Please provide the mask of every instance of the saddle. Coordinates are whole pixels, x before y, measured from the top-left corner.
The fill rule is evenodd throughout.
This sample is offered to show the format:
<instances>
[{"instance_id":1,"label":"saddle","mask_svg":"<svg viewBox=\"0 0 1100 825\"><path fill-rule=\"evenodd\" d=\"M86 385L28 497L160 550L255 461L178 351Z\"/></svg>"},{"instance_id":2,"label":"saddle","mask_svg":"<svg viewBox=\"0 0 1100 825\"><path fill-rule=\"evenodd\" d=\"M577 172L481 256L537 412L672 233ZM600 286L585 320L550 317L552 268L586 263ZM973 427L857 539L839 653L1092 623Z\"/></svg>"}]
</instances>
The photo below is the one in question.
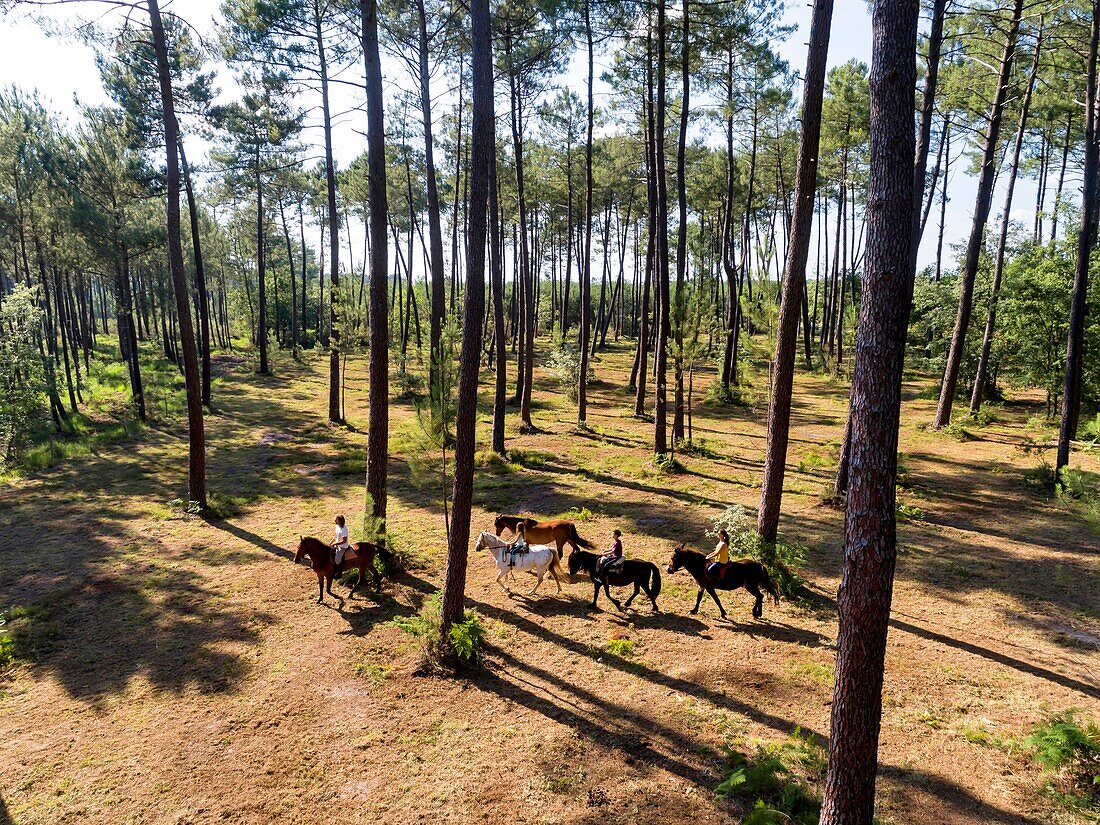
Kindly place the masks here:
<instances>
[{"instance_id":1,"label":"saddle","mask_svg":"<svg viewBox=\"0 0 1100 825\"><path fill-rule=\"evenodd\" d=\"M334 575L339 574L348 562L358 559L358 555L354 544L349 544L349 548L344 553L342 561L338 564L335 560L336 556L336 549L332 548L330 560L333 564L334 570Z\"/></svg>"},{"instance_id":2,"label":"saddle","mask_svg":"<svg viewBox=\"0 0 1100 825\"><path fill-rule=\"evenodd\" d=\"M706 577L711 584L715 584L721 581L724 576L725 568L728 563L724 563L717 561L707 562L705 569Z\"/></svg>"},{"instance_id":3,"label":"saddle","mask_svg":"<svg viewBox=\"0 0 1100 825\"><path fill-rule=\"evenodd\" d=\"M530 552L530 545L526 544L519 548L512 547L509 551L509 567L515 567L516 557Z\"/></svg>"}]
</instances>

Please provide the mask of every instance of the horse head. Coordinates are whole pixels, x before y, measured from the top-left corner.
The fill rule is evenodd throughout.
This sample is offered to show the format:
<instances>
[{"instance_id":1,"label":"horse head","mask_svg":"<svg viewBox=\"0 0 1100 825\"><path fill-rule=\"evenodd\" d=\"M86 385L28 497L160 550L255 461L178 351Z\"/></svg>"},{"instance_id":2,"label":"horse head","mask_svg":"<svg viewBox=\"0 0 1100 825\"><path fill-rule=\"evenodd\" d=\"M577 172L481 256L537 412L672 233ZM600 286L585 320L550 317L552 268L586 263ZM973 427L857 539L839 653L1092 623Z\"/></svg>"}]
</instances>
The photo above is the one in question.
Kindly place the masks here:
<instances>
[{"instance_id":1,"label":"horse head","mask_svg":"<svg viewBox=\"0 0 1100 825\"><path fill-rule=\"evenodd\" d=\"M474 551L479 551L486 548L488 545L486 531L481 531L475 543Z\"/></svg>"},{"instance_id":2,"label":"horse head","mask_svg":"<svg viewBox=\"0 0 1100 825\"><path fill-rule=\"evenodd\" d=\"M667 573L672 574L678 571L683 565L683 555L685 551L685 543L682 542L674 548L672 557L666 569Z\"/></svg>"},{"instance_id":3,"label":"horse head","mask_svg":"<svg viewBox=\"0 0 1100 825\"><path fill-rule=\"evenodd\" d=\"M584 559L581 551L574 551L569 553L568 560L568 570L571 577L575 577L582 567Z\"/></svg>"},{"instance_id":4,"label":"horse head","mask_svg":"<svg viewBox=\"0 0 1100 825\"><path fill-rule=\"evenodd\" d=\"M307 548L305 537L300 534L299 541L294 558L294 563L297 564L301 562L304 555L306 554Z\"/></svg>"},{"instance_id":5,"label":"horse head","mask_svg":"<svg viewBox=\"0 0 1100 825\"><path fill-rule=\"evenodd\" d=\"M503 531L508 525L506 519L507 517L503 514L498 514L494 522L494 530L496 535L502 535Z\"/></svg>"}]
</instances>

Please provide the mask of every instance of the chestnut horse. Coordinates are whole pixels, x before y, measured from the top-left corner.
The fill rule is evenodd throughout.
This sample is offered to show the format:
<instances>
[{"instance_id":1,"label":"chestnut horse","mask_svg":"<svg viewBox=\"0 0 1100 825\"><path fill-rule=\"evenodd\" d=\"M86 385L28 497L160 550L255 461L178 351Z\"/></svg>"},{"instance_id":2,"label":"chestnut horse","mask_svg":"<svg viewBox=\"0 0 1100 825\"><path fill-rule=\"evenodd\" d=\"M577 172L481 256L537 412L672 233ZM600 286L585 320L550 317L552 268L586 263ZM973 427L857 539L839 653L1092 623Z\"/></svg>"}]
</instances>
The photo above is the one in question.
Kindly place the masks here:
<instances>
[{"instance_id":1,"label":"chestnut horse","mask_svg":"<svg viewBox=\"0 0 1100 825\"><path fill-rule=\"evenodd\" d=\"M300 563L304 556L309 558L311 567L317 577L319 589L318 604L322 603L325 590L340 601L344 599L331 591L334 571L333 549L316 537L301 537L294 559L295 564ZM368 570L372 574L377 592L382 590L382 577L373 563L377 554L388 564L391 556L388 550L378 545L365 541L352 544L343 559L343 570L357 569L358 577L349 594L349 599L364 580Z\"/></svg>"},{"instance_id":2,"label":"chestnut horse","mask_svg":"<svg viewBox=\"0 0 1100 825\"><path fill-rule=\"evenodd\" d=\"M579 536L575 526L571 521L561 519L542 521L529 517L499 514L495 520L495 533L501 536L506 528L515 534L520 523L524 523L526 540L531 544L555 545L559 560L562 558L563 549L567 543L575 551L581 548L596 549L591 542Z\"/></svg>"},{"instance_id":3,"label":"chestnut horse","mask_svg":"<svg viewBox=\"0 0 1100 825\"><path fill-rule=\"evenodd\" d=\"M709 573L706 555L686 549L683 543L675 548L666 572L671 574L682 568L688 570L699 586L695 607L690 611L693 615L698 613L704 591L710 595L720 610L722 618L726 618L726 612L718 598L716 590L733 590L743 587L756 597L752 610L753 616L758 619L763 615L763 597L761 587L772 596L777 607L779 603L779 593L766 568L758 561L751 559L740 559L717 565L714 574Z\"/></svg>"}]
</instances>

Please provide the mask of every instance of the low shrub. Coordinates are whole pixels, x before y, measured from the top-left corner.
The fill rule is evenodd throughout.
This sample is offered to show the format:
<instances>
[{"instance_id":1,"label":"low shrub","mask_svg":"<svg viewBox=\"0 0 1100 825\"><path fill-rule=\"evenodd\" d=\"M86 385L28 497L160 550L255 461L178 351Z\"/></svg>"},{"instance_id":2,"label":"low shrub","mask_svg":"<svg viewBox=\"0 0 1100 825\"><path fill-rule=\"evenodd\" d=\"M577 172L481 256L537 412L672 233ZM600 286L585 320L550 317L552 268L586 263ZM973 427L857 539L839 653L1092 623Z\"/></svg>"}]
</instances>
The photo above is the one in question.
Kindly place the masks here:
<instances>
[{"instance_id":1,"label":"low shrub","mask_svg":"<svg viewBox=\"0 0 1100 825\"><path fill-rule=\"evenodd\" d=\"M1032 749L1034 760L1046 770L1044 790L1053 798L1067 808L1092 814L1100 813L1100 726L1091 721L1078 721L1074 710L1066 710L1052 715L1034 728L1026 743Z\"/></svg>"},{"instance_id":2,"label":"low shrub","mask_svg":"<svg viewBox=\"0 0 1100 825\"><path fill-rule=\"evenodd\" d=\"M793 735L781 742L761 744L748 752L728 748L723 780L714 791L719 798L735 800L749 807L743 823L757 825L796 823L800 825L815 825L819 822L821 804L817 788L824 779L827 762L825 751L813 738L796 729Z\"/></svg>"}]
</instances>

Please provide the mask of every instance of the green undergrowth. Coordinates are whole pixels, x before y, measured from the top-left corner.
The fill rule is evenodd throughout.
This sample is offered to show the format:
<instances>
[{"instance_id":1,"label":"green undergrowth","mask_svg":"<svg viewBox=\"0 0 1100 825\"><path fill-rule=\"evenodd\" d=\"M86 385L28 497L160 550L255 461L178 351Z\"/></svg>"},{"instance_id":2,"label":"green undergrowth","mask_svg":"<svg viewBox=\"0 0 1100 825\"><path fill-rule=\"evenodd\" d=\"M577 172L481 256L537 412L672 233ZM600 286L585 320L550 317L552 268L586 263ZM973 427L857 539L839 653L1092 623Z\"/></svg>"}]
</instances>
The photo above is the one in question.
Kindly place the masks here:
<instances>
[{"instance_id":1,"label":"green undergrowth","mask_svg":"<svg viewBox=\"0 0 1100 825\"><path fill-rule=\"evenodd\" d=\"M819 789L825 777L827 758L824 748L810 736L797 729L786 740L760 744L744 749L727 748L722 780L715 790L717 797L739 803L747 812L742 821L746 825L777 825L788 823L800 825L815 825L819 822L821 806Z\"/></svg>"},{"instance_id":2,"label":"green undergrowth","mask_svg":"<svg viewBox=\"0 0 1100 825\"><path fill-rule=\"evenodd\" d=\"M443 639L440 613L441 607L441 593L435 593L427 599L418 614L391 620L392 625L420 640L423 659L422 670L430 671L447 670L455 658L462 664L475 664L479 662L483 651L485 631L479 615L476 610L465 611L462 620L453 624L448 631L446 644Z\"/></svg>"},{"instance_id":3,"label":"green undergrowth","mask_svg":"<svg viewBox=\"0 0 1100 825\"><path fill-rule=\"evenodd\" d=\"M55 594L31 604L15 606L0 613L0 671L19 664L32 664L39 661L55 649L58 643L59 627L54 617L62 596Z\"/></svg>"},{"instance_id":4,"label":"green undergrowth","mask_svg":"<svg viewBox=\"0 0 1100 825\"><path fill-rule=\"evenodd\" d=\"M1094 821L1100 821L1100 727L1093 720L1080 720L1074 710L1066 710L1051 715L1036 726L1025 742L1031 748L1034 760L1044 769L1043 791L1063 807L1084 814Z\"/></svg>"}]
</instances>

